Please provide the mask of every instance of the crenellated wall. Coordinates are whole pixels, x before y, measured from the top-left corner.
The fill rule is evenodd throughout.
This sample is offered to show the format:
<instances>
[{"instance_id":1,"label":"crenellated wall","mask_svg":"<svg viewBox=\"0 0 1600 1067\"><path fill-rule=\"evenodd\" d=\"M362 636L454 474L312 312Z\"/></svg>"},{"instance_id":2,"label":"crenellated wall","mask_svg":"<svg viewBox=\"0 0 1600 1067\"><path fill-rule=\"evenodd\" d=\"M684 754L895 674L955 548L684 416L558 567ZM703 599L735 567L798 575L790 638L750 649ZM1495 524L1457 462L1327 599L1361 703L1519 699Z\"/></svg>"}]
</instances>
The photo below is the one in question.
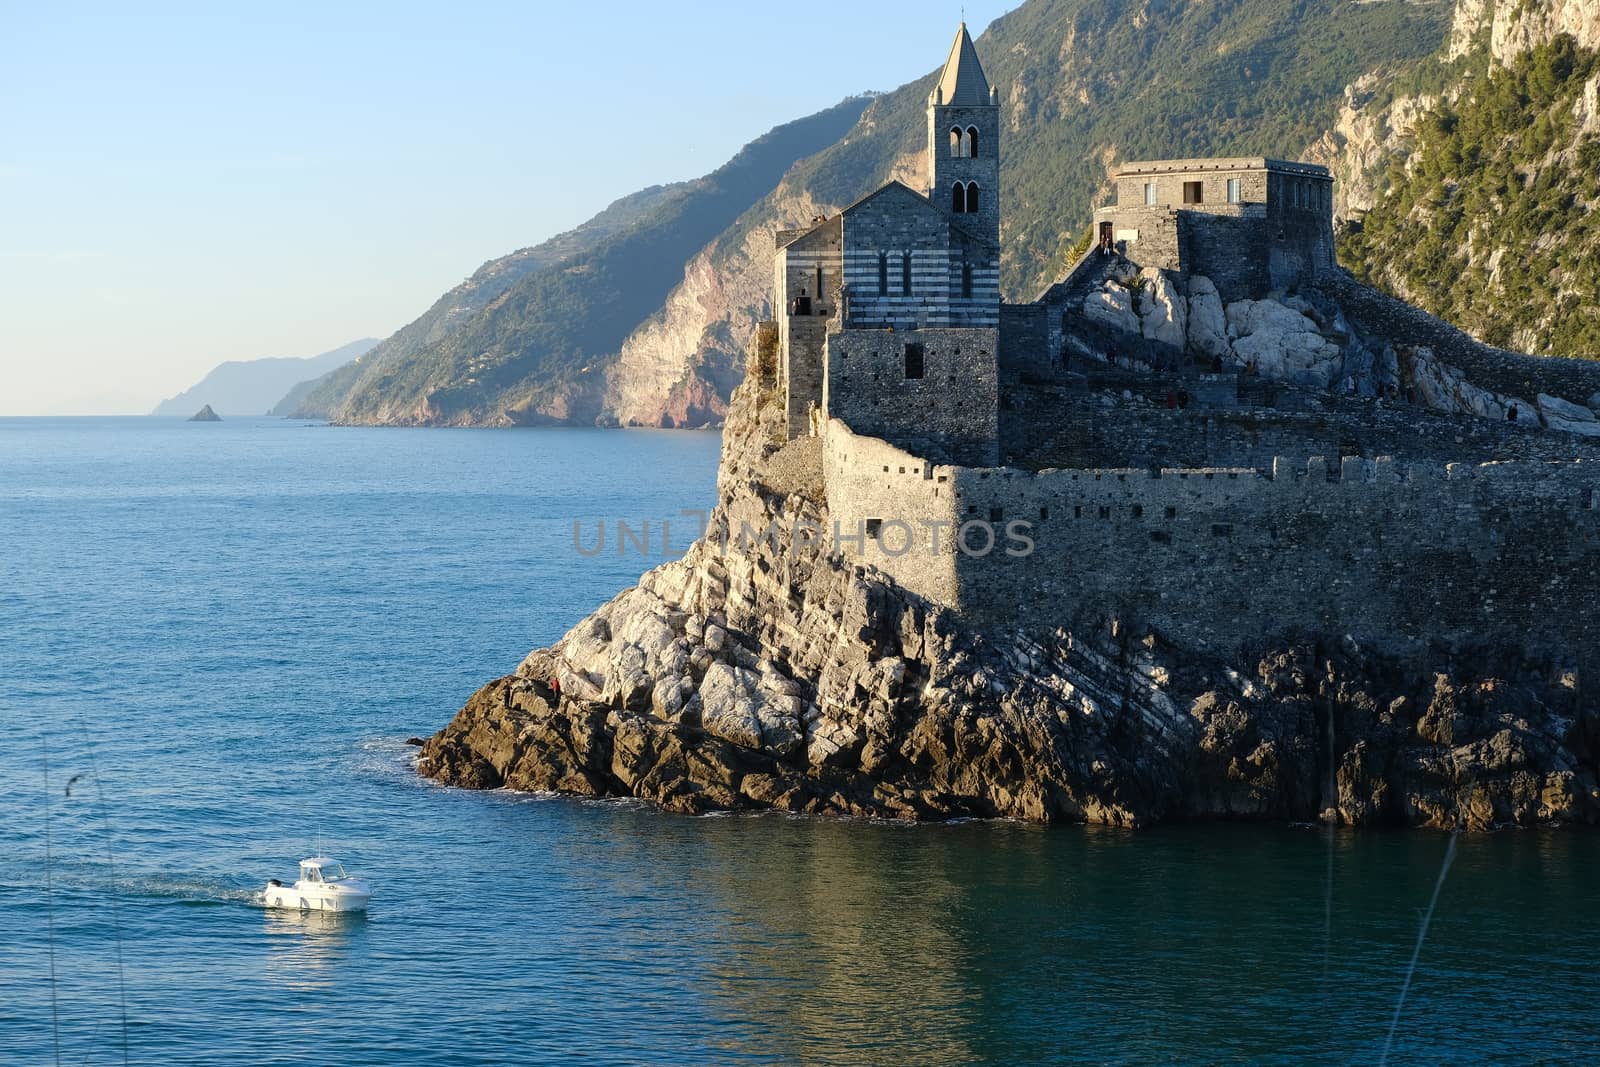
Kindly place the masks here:
<instances>
[{"instance_id":1,"label":"crenellated wall","mask_svg":"<svg viewBox=\"0 0 1600 1067\"><path fill-rule=\"evenodd\" d=\"M1389 458L1279 459L1268 468L1017 470L933 465L830 421L826 450L830 514L846 522L907 522L916 531L912 552L887 551L877 538L839 548L981 624L1050 629L1083 617L1112 614L1135 626L1150 626L1172 640L1224 654L1291 631L1350 636L1361 642L1406 656L1426 651L1430 643L1465 648L1490 637L1588 659L1600 638L1600 462L1399 465ZM995 548L986 554L961 550L952 532L976 522L996 532ZM1024 522L1033 548L1026 555L1007 528ZM892 528L888 549L900 549L903 533ZM967 538L969 550L982 548L982 536Z\"/></svg>"}]
</instances>

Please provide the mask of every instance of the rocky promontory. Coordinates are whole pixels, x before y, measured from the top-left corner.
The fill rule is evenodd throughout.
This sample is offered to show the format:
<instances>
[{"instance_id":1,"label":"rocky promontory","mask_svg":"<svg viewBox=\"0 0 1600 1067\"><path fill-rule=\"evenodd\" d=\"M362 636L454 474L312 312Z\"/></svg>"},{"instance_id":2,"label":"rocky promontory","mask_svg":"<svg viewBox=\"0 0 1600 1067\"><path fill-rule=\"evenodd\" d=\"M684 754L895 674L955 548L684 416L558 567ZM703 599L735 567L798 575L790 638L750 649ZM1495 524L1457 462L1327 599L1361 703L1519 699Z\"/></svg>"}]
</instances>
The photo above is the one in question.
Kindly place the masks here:
<instances>
[{"instance_id":1,"label":"rocky promontory","mask_svg":"<svg viewBox=\"0 0 1600 1067\"><path fill-rule=\"evenodd\" d=\"M1173 819L1238 818L1468 828L1600 821L1600 715L1584 701L1573 666L1498 647L1439 649L1424 662L1392 659L1340 635L1272 633L1230 661L1196 653L1117 617L1069 614L1050 632L978 630L814 539L789 535L741 537L741 532L827 527L818 439L784 440L782 406L769 376L752 366L730 410L716 506L705 534L681 560L658 567L546 649L531 653L513 674L489 683L420 751L420 772L448 785L644 798L678 813L754 809L912 819L983 817L1138 825Z\"/></svg>"},{"instance_id":2,"label":"rocky promontory","mask_svg":"<svg viewBox=\"0 0 1600 1067\"><path fill-rule=\"evenodd\" d=\"M206 404L186 421L192 422L218 422L222 421L220 416L212 409L211 405Z\"/></svg>"}]
</instances>

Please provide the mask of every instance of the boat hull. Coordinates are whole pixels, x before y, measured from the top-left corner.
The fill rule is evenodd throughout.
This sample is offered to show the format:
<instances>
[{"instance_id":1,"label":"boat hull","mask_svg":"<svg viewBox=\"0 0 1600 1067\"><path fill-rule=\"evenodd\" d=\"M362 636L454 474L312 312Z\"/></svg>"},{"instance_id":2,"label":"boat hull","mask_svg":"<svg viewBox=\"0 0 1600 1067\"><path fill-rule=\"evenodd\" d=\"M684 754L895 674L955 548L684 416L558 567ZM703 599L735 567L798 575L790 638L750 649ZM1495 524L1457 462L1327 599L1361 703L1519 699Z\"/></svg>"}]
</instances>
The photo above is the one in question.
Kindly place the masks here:
<instances>
[{"instance_id":1,"label":"boat hull","mask_svg":"<svg viewBox=\"0 0 1600 1067\"><path fill-rule=\"evenodd\" d=\"M303 911L322 911L337 912L366 911L370 898L370 893L351 889L334 892L291 886L268 886L262 893L262 902L265 907Z\"/></svg>"}]
</instances>

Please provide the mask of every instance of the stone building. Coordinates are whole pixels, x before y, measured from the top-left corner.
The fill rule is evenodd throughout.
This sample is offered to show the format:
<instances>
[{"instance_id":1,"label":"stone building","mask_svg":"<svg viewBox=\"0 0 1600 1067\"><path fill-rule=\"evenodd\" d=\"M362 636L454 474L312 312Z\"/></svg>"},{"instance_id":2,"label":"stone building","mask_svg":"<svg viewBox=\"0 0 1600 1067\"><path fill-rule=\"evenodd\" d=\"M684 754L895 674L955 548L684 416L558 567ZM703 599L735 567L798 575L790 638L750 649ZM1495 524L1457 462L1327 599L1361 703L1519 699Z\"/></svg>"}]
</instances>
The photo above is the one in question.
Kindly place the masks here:
<instances>
[{"instance_id":1,"label":"stone building","mask_svg":"<svg viewBox=\"0 0 1600 1067\"><path fill-rule=\"evenodd\" d=\"M1128 162L1115 173L1116 203L1095 212L1096 240L1145 265L1183 275L1197 274L1210 278L1226 299L1257 298L1275 290L1289 290L1335 265L1332 219L1332 178L1325 166L1256 157Z\"/></svg>"}]
</instances>

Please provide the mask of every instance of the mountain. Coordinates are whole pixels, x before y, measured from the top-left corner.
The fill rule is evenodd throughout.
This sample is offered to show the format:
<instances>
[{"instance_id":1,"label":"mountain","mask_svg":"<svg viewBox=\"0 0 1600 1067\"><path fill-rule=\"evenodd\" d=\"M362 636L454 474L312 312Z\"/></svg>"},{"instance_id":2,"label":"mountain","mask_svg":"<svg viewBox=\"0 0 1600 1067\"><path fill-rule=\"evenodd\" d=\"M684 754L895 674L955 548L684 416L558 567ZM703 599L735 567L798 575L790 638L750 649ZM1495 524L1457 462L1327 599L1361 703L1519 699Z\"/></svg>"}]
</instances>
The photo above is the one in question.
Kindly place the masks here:
<instances>
[{"instance_id":1,"label":"mountain","mask_svg":"<svg viewBox=\"0 0 1600 1067\"><path fill-rule=\"evenodd\" d=\"M1600 288L1600 4L1592 0L1560 0L1539 4L1498 0L1460 0L1450 48L1433 73L1433 89L1349 110L1370 112L1365 125L1392 130L1388 145L1367 163L1372 193L1340 237L1340 258L1360 278L1454 323L1486 343L1527 352L1600 358L1600 314L1594 299Z\"/></svg>"},{"instance_id":2,"label":"mountain","mask_svg":"<svg viewBox=\"0 0 1600 1067\"><path fill-rule=\"evenodd\" d=\"M921 183L930 75L870 101L857 100L773 131L723 170L764 146L762 167L742 167L741 197L722 197L722 221L690 228L678 224L688 199L651 214L598 248L522 279L489 307L463 312L451 338L405 350L384 348L357 373L316 389L310 407L342 421L408 424L497 424L602 418L656 425L694 424L720 417L741 371L743 344L766 309L773 231L840 208L894 176ZM1107 166L1124 158L1221 154L1296 155L1334 124L1349 83L1378 67L1413 64L1439 51L1450 28L1451 10L1443 4L1382 0L1358 4L1328 0L1213 0L1204 4L1159 0L1028 0L978 38L978 52L1004 103L1003 282L1010 296L1027 298L1059 272L1095 205L1108 195Z\"/></svg>"},{"instance_id":3,"label":"mountain","mask_svg":"<svg viewBox=\"0 0 1600 1067\"><path fill-rule=\"evenodd\" d=\"M506 260L492 261L355 367L322 382L307 395L302 414L326 413L339 421L414 424L536 423L565 420L592 423L600 412L605 368L633 329L658 308L682 273L684 262L755 203L797 159L837 140L859 116L867 101L853 98L825 111L778 128L750 144L725 165L702 179L640 193L616 204L578 230ZM726 394L733 381L718 382Z\"/></svg>"},{"instance_id":4,"label":"mountain","mask_svg":"<svg viewBox=\"0 0 1600 1067\"><path fill-rule=\"evenodd\" d=\"M360 357L378 343L375 338L365 338L315 356L304 358L275 357L244 361L227 361L212 369L199 383L158 405L150 414L162 416L189 416L202 404L228 415L257 415L269 412L285 393L298 382L321 375Z\"/></svg>"}]
</instances>

